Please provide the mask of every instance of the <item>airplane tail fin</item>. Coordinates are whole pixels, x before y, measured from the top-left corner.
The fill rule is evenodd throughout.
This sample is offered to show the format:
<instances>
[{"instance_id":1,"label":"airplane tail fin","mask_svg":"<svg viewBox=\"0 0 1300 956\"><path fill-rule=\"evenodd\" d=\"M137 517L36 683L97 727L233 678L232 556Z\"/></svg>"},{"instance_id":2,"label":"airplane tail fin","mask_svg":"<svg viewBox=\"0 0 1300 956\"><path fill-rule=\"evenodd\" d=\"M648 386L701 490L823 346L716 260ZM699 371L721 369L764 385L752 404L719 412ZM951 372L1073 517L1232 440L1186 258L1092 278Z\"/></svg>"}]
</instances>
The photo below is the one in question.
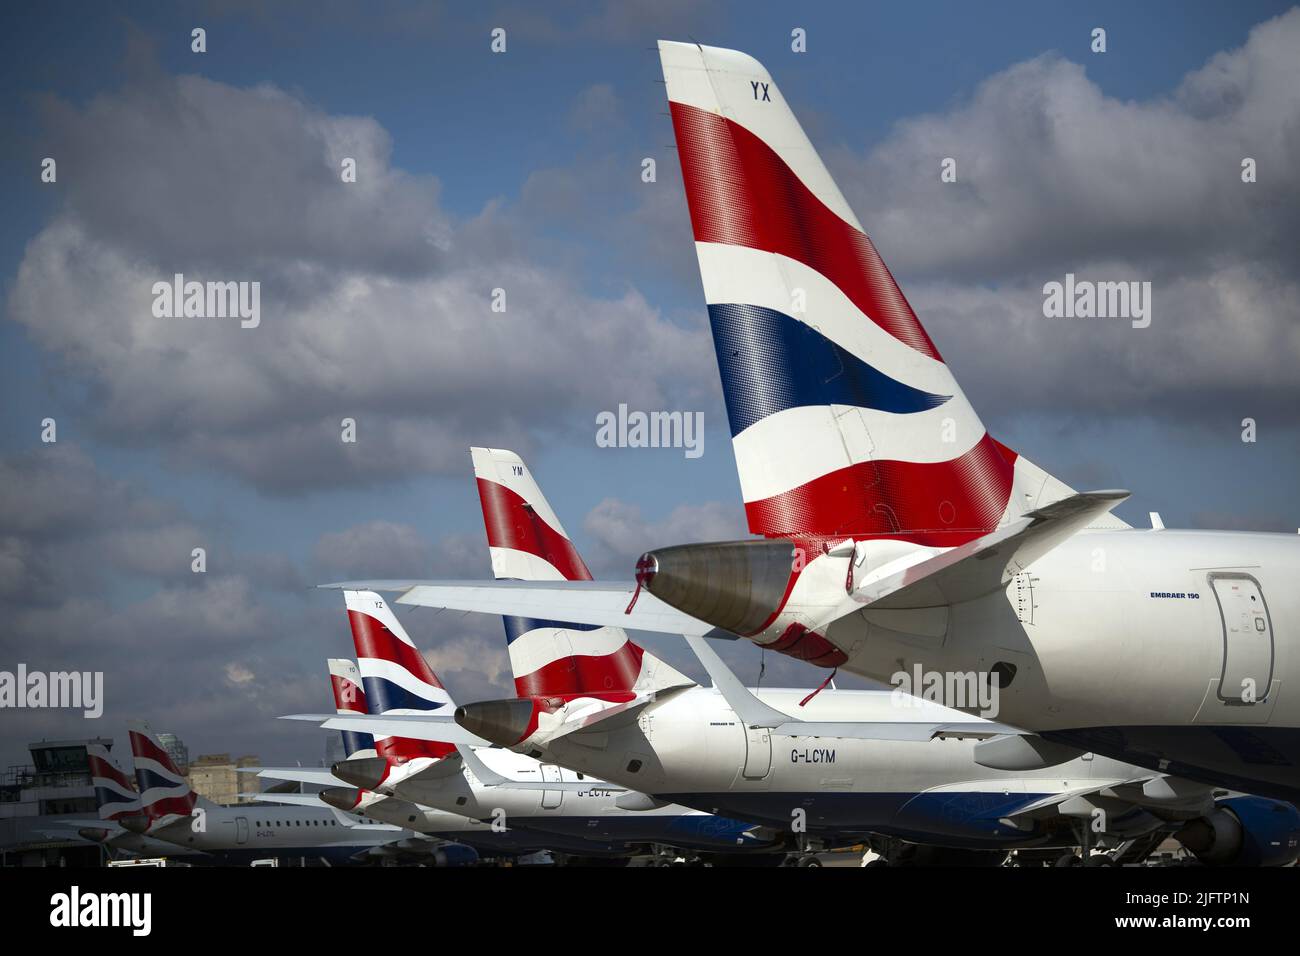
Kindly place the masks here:
<instances>
[{"instance_id":1,"label":"airplane tail fin","mask_svg":"<svg viewBox=\"0 0 1300 956\"><path fill-rule=\"evenodd\" d=\"M349 659L327 659L337 713L341 715L369 714L368 705L357 663ZM377 755L374 737L366 732L341 731L346 759L373 757Z\"/></svg>"},{"instance_id":2,"label":"airplane tail fin","mask_svg":"<svg viewBox=\"0 0 1300 956\"><path fill-rule=\"evenodd\" d=\"M660 41L659 49L750 531L769 537L893 536L932 546L959 545L1072 490L1031 465L1018 479L1017 454L990 437L766 69L746 53L688 43Z\"/></svg>"},{"instance_id":3,"label":"airplane tail fin","mask_svg":"<svg viewBox=\"0 0 1300 956\"><path fill-rule=\"evenodd\" d=\"M362 690L369 714L417 715L435 712L450 714L455 708L454 702L384 599L374 591L345 591L344 595L355 646ZM454 745L402 737L376 736L373 741L377 755L399 765L418 757L438 759L456 751Z\"/></svg>"},{"instance_id":4,"label":"airplane tail fin","mask_svg":"<svg viewBox=\"0 0 1300 956\"><path fill-rule=\"evenodd\" d=\"M107 748L98 744L91 744L86 748L98 814L100 820L115 820L124 817L141 815L142 810L140 795L125 772L114 763Z\"/></svg>"},{"instance_id":5,"label":"airplane tail fin","mask_svg":"<svg viewBox=\"0 0 1300 956\"><path fill-rule=\"evenodd\" d=\"M504 623L517 694L521 697L566 697L646 691L689 685L691 680L632 641L621 628L574 624L506 615ZM591 574L521 457L508 450L474 447L471 452L495 578L538 581L591 580Z\"/></svg>"},{"instance_id":6,"label":"airplane tail fin","mask_svg":"<svg viewBox=\"0 0 1300 956\"><path fill-rule=\"evenodd\" d=\"M128 725L135 774L142 808L153 826L160 826L191 815L196 806L212 806L211 802L194 793L186 776L182 774L170 755L150 729L147 723L142 721L130 721Z\"/></svg>"}]
</instances>

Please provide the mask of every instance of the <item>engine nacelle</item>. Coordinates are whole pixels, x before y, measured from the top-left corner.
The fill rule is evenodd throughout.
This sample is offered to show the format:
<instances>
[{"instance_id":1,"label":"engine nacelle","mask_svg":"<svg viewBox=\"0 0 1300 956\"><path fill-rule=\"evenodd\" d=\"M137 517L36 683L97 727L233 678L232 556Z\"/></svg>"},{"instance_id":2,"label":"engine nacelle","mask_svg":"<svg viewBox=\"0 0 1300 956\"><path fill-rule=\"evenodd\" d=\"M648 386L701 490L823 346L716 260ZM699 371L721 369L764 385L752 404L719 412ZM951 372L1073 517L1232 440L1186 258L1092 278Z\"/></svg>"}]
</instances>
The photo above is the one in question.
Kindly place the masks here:
<instances>
[{"instance_id":1,"label":"engine nacelle","mask_svg":"<svg viewBox=\"0 0 1300 956\"><path fill-rule=\"evenodd\" d=\"M463 844L448 842L437 842L427 839L410 838L397 842L395 849L413 855L426 855L433 866L443 867L472 865L480 860L476 850Z\"/></svg>"},{"instance_id":2,"label":"engine nacelle","mask_svg":"<svg viewBox=\"0 0 1300 956\"><path fill-rule=\"evenodd\" d=\"M1289 803L1252 796L1225 798L1217 802L1215 810L1209 814L1191 821L1175 834L1176 838L1204 864L1234 866L1287 866L1300 859L1300 812Z\"/></svg>"},{"instance_id":3,"label":"engine nacelle","mask_svg":"<svg viewBox=\"0 0 1300 956\"><path fill-rule=\"evenodd\" d=\"M636 582L663 602L721 630L755 639L765 648L823 667L836 667L848 660L843 651L802 621L778 619L807 557L790 538L720 542L666 547L643 554L637 564ZM760 639L756 636L770 627L773 632Z\"/></svg>"},{"instance_id":4,"label":"engine nacelle","mask_svg":"<svg viewBox=\"0 0 1300 956\"><path fill-rule=\"evenodd\" d=\"M666 604L728 632L748 636L760 631L780 608L792 574L793 542L782 539L770 539L693 544L661 548L643 555L637 565L637 582Z\"/></svg>"},{"instance_id":5,"label":"engine nacelle","mask_svg":"<svg viewBox=\"0 0 1300 956\"><path fill-rule=\"evenodd\" d=\"M462 844L448 843L438 848L433 855L437 866L444 867L467 866L475 864L479 861L479 855L473 848Z\"/></svg>"}]
</instances>

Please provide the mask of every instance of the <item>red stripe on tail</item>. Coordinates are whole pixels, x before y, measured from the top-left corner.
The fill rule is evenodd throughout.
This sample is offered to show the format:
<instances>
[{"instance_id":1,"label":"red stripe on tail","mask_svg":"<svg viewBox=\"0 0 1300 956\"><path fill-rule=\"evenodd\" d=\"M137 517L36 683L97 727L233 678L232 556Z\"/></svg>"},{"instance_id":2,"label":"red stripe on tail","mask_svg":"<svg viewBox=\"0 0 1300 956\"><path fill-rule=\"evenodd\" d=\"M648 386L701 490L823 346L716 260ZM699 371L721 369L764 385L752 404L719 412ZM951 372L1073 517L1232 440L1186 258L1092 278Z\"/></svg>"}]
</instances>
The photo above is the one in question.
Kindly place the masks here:
<instances>
[{"instance_id":1,"label":"red stripe on tail","mask_svg":"<svg viewBox=\"0 0 1300 956\"><path fill-rule=\"evenodd\" d=\"M889 460L860 462L829 473L791 490L745 505L750 527L772 537L811 533L819 535L896 535L923 545L948 546L975 538L995 529L1003 516L1011 493L1013 466L987 434L972 449L950 462L914 463Z\"/></svg>"},{"instance_id":2,"label":"red stripe on tail","mask_svg":"<svg viewBox=\"0 0 1300 956\"><path fill-rule=\"evenodd\" d=\"M483 511L489 546L522 551L544 559L556 568L566 580L592 580L591 574L572 543L542 519L530 505L517 493L501 484L479 477L477 481Z\"/></svg>"},{"instance_id":3,"label":"red stripe on tail","mask_svg":"<svg viewBox=\"0 0 1300 956\"><path fill-rule=\"evenodd\" d=\"M736 122L689 105L671 102L671 110L696 241L737 245L783 255L807 265L831 281L872 321L899 340L931 358L942 359L869 238L835 214L810 191L782 159L764 141Z\"/></svg>"}]
</instances>

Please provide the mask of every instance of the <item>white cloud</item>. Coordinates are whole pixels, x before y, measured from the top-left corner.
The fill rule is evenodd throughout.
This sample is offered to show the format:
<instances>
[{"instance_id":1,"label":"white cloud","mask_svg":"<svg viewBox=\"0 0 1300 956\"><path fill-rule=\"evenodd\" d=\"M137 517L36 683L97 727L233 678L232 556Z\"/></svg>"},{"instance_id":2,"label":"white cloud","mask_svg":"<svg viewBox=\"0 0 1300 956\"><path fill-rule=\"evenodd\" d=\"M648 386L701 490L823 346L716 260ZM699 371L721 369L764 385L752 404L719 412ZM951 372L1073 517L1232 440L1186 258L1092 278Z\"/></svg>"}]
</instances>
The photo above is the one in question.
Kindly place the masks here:
<instances>
[{"instance_id":1,"label":"white cloud","mask_svg":"<svg viewBox=\"0 0 1300 956\"><path fill-rule=\"evenodd\" d=\"M946 112L907 120L864 158L839 150L825 151L846 194L949 362L985 413L1069 411L1189 420L1244 399L1256 413L1275 412L1294 425L1300 408L1300 283L1294 252L1300 241L1300 181L1291 172L1300 149L1300 9L1255 27L1243 48L1219 54L1166 97L1134 102L1105 95L1078 64L1048 54L1009 68L985 80L967 101ZM1126 323L1042 318L1042 286L1069 273L1100 279L1151 280L1155 307L1151 329L1131 330ZM1259 183L1241 182L1241 159L1247 155L1258 161ZM940 182L940 161L957 159L958 183Z\"/></svg>"},{"instance_id":2,"label":"white cloud","mask_svg":"<svg viewBox=\"0 0 1300 956\"><path fill-rule=\"evenodd\" d=\"M391 167L389 136L374 120L327 116L279 89L243 89L183 76L98 97L83 109L54 103L47 117L70 184L62 210L28 245L9 299L9 313L81 388L68 390L101 438L163 450L171 464L220 468L270 491L358 484L416 473L461 471L465 447L485 442L529 449L534 433L586 430L592 410L625 402L659 408L667 395L707 388L714 374L701 318L688 329L667 320L635 290L600 299L520 253L521 243L546 249L496 203L468 221L455 221L437 206L438 183ZM152 285L179 272L192 280L241 280L261 282L261 325L241 330L235 320L154 317ZM357 184L339 182L336 159L347 154L361 158ZM339 440L343 418L357 420L357 444ZM505 289L507 312L490 311L496 288Z\"/></svg>"}]
</instances>

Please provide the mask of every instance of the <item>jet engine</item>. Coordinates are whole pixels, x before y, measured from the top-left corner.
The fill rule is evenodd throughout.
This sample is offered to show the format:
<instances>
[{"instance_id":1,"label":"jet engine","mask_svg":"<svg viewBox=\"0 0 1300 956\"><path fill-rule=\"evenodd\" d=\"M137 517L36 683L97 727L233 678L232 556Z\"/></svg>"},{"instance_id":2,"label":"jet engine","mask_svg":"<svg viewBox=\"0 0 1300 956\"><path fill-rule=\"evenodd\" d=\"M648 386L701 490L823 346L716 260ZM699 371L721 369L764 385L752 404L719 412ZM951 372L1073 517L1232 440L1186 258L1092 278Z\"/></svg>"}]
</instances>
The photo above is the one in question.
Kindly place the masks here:
<instances>
[{"instance_id":1,"label":"jet engine","mask_svg":"<svg viewBox=\"0 0 1300 956\"><path fill-rule=\"evenodd\" d=\"M747 636L760 631L780 609L792 574L793 543L782 538L682 545L661 548L643 555L637 565L637 583L666 604L728 632Z\"/></svg>"},{"instance_id":2,"label":"jet engine","mask_svg":"<svg viewBox=\"0 0 1300 956\"><path fill-rule=\"evenodd\" d=\"M665 547L643 554L637 564L636 582L666 604L729 633L751 638L773 625L784 606L790 590L807 557L791 539L766 539L694 544ZM792 619L771 638L760 642L766 648L823 667L835 667L845 662L847 656L823 635Z\"/></svg>"},{"instance_id":3,"label":"jet engine","mask_svg":"<svg viewBox=\"0 0 1300 956\"><path fill-rule=\"evenodd\" d=\"M1252 796L1240 796L1217 801L1214 811L1191 821L1174 835L1203 864L1231 866L1285 866L1293 864L1300 856L1300 813L1289 803Z\"/></svg>"}]
</instances>

